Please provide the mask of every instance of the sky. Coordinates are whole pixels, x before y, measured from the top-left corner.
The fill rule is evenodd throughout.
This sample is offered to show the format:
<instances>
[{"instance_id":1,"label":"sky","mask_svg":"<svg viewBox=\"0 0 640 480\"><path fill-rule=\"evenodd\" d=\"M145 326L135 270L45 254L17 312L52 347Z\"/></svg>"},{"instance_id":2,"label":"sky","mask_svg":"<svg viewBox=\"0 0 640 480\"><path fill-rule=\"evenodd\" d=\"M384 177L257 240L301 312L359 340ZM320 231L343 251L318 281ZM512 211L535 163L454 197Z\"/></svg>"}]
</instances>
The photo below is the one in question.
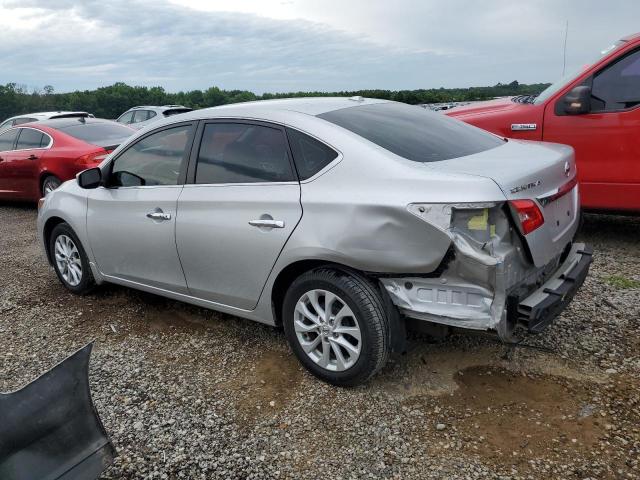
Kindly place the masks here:
<instances>
[{"instance_id":1,"label":"sky","mask_svg":"<svg viewBox=\"0 0 640 480\"><path fill-rule=\"evenodd\" d=\"M393 90L425 88L483 86L517 80L522 83L552 82L562 75L565 26L569 21L566 62L567 72L592 62L601 50L622 37L640 30L640 2L633 0L531 0L524 2L505 0L81 0L0 0L0 84L14 82L32 89L52 85L57 92L91 89L121 81L131 85L160 86L171 92L214 87L248 90L255 92L332 91L376 88Z\"/></svg>"}]
</instances>

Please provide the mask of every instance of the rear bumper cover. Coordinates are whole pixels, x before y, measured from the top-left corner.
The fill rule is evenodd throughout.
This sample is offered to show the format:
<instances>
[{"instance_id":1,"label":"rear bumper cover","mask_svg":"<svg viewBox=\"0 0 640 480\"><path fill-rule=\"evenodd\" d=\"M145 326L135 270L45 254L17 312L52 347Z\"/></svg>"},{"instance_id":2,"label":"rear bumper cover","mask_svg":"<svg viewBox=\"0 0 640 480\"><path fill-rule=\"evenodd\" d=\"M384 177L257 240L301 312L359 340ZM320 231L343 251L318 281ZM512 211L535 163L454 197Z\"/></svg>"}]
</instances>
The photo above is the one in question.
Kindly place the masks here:
<instances>
[{"instance_id":1,"label":"rear bumper cover","mask_svg":"<svg viewBox=\"0 0 640 480\"><path fill-rule=\"evenodd\" d=\"M566 259L549 280L523 300L509 298L508 303L512 306L509 310L510 320L514 320L518 323L526 325L530 333L540 333L564 310L584 281L587 275L592 261L593 249L581 242L573 245Z\"/></svg>"}]
</instances>

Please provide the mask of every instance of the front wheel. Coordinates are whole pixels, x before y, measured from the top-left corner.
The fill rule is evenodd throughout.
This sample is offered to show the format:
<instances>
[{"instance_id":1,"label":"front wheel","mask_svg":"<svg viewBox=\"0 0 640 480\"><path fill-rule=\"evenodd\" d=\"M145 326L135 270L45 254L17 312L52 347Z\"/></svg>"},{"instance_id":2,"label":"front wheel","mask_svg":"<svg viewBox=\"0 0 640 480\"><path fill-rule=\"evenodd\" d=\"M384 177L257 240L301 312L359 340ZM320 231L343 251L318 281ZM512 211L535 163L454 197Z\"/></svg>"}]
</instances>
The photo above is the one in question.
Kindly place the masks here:
<instances>
[{"instance_id":1,"label":"front wheel","mask_svg":"<svg viewBox=\"0 0 640 480\"><path fill-rule=\"evenodd\" d=\"M355 386L368 380L386 364L389 352L389 324L380 293L371 281L357 273L330 268L319 268L305 273L295 280L286 293L283 310L285 334L298 360L315 376L336 386Z\"/></svg>"},{"instance_id":2,"label":"front wheel","mask_svg":"<svg viewBox=\"0 0 640 480\"><path fill-rule=\"evenodd\" d=\"M60 223L54 227L49 240L49 249L56 274L63 285L69 290L74 293L82 295L89 292L95 285L94 279L90 268L88 259L84 250L80 242L72 228L66 223Z\"/></svg>"}]
</instances>

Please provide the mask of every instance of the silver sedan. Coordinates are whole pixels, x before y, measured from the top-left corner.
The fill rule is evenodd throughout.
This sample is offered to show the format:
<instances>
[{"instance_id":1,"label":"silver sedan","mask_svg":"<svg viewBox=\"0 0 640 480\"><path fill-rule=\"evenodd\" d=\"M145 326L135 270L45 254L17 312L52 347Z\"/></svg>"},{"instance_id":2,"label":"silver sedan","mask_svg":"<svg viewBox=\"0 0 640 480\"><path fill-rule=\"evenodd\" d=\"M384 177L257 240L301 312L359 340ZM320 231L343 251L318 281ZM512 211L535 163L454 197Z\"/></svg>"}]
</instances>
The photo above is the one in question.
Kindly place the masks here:
<instances>
[{"instance_id":1,"label":"silver sedan","mask_svg":"<svg viewBox=\"0 0 640 480\"><path fill-rule=\"evenodd\" d=\"M86 170L41 201L37 225L46 255L66 289L82 295L97 285L108 281L283 328L295 354L310 372L331 383L344 386L360 384L382 368L391 352L405 350L407 327L462 328L492 332L509 342L524 332L540 332L564 309L588 273L592 250L573 241L579 218L579 197L573 150L565 146L503 139L453 119L420 108L392 102L357 97L292 99L246 103L195 111L168 118L130 138L97 168Z\"/></svg>"}]
</instances>

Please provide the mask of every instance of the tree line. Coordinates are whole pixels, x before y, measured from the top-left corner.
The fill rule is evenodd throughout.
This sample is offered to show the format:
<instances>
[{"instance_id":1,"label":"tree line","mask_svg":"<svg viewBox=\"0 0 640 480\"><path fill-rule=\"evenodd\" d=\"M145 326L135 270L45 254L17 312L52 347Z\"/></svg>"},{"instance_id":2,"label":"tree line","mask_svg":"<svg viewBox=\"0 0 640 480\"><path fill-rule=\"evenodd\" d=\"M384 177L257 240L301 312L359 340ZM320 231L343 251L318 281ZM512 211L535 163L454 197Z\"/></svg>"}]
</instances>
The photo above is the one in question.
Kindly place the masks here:
<instances>
[{"instance_id":1,"label":"tree line","mask_svg":"<svg viewBox=\"0 0 640 480\"><path fill-rule=\"evenodd\" d=\"M510 83L484 87L401 90L396 91L380 89L331 92L309 92L265 93L260 95L244 90L224 90L217 87L211 87L205 90L180 91L175 93L167 92L161 87L130 86L121 82L91 90L56 93L51 85L29 91L26 87L13 83L0 86L0 120L11 116L40 111L77 110L92 112L96 117L114 119L133 106L177 104L196 109L246 101L293 97L336 96L360 96L392 100L410 104L437 103L483 100L504 96L537 94L550 84L524 84L514 81Z\"/></svg>"}]
</instances>

